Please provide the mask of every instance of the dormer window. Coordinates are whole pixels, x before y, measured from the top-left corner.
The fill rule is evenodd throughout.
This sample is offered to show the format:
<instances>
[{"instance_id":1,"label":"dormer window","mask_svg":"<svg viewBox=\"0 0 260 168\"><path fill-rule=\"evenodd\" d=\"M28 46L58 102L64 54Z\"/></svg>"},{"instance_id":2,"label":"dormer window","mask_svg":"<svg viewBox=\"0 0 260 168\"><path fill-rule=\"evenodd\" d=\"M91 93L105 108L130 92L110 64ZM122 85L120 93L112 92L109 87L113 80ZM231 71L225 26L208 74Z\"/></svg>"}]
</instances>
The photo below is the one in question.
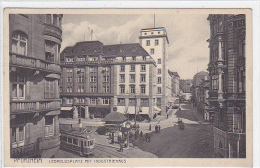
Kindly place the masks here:
<instances>
[{"instance_id":1,"label":"dormer window","mask_svg":"<svg viewBox=\"0 0 260 168\"><path fill-rule=\"evenodd\" d=\"M158 31L158 34L160 34L160 31Z\"/></svg>"},{"instance_id":2,"label":"dormer window","mask_svg":"<svg viewBox=\"0 0 260 168\"><path fill-rule=\"evenodd\" d=\"M122 57L122 60L125 61L126 61L126 57Z\"/></svg>"},{"instance_id":3,"label":"dormer window","mask_svg":"<svg viewBox=\"0 0 260 168\"><path fill-rule=\"evenodd\" d=\"M152 31L151 34L154 34Z\"/></svg>"},{"instance_id":4,"label":"dormer window","mask_svg":"<svg viewBox=\"0 0 260 168\"><path fill-rule=\"evenodd\" d=\"M132 57L132 60L135 61L136 61L136 57Z\"/></svg>"},{"instance_id":5,"label":"dormer window","mask_svg":"<svg viewBox=\"0 0 260 168\"><path fill-rule=\"evenodd\" d=\"M144 56L142 57L144 61L146 60L146 56Z\"/></svg>"},{"instance_id":6,"label":"dormer window","mask_svg":"<svg viewBox=\"0 0 260 168\"><path fill-rule=\"evenodd\" d=\"M83 49L80 51L83 53L86 51Z\"/></svg>"}]
</instances>

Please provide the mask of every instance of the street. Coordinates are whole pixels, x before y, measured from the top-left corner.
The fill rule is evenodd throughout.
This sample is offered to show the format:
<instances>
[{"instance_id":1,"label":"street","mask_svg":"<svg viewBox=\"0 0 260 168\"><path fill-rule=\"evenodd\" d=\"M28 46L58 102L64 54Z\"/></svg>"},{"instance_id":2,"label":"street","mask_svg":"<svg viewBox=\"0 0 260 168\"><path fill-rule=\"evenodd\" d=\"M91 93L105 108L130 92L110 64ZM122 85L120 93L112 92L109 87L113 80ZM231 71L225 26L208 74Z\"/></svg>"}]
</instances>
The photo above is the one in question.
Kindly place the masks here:
<instances>
[{"instance_id":1,"label":"street","mask_svg":"<svg viewBox=\"0 0 260 168\"><path fill-rule=\"evenodd\" d=\"M150 123L138 123L140 126L140 131L143 131L143 133L150 132L148 128L151 123L152 126L151 135L151 142L149 143L145 142L144 138L140 138L134 143L135 149L130 144L130 149L125 149L123 153L119 152L119 144L110 144L107 136L95 134L96 143L94 156L89 157L96 158L135 158L144 157L148 158L152 157L167 158L210 158L214 157L213 146L213 132L212 130L213 126L205 122L204 121L201 114L198 114L196 108L193 108L189 101L181 104L181 110L175 109L170 109L168 113L169 113L169 119L160 116L161 120L155 120ZM76 154L61 150L59 150L54 157L59 158L70 158L81 157L77 154ZM184 122L185 128L184 130L180 130L177 123L179 117ZM155 125L160 125L162 130L158 133L155 133L154 129ZM93 126L102 125L102 122L92 122ZM90 126L90 122L87 121L83 122L83 126ZM71 122L77 122L75 121L68 121Z\"/></svg>"}]
</instances>

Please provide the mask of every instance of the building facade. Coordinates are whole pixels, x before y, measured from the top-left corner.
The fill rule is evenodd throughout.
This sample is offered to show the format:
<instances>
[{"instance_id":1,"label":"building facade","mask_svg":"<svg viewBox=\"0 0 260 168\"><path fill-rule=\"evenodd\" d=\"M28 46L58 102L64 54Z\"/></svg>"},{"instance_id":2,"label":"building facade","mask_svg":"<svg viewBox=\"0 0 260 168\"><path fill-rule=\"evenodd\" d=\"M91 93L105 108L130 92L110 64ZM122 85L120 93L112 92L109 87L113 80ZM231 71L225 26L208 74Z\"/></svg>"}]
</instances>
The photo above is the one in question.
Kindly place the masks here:
<instances>
[{"instance_id":1,"label":"building facade","mask_svg":"<svg viewBox=\"0 0 260 168\"><path fill-rule=\"evenodd\" d=\"M206 72L202 71L194 75L193 80L192 90L193 92L193 99L196 107L198 107L200 102L200 97L199 95L201 83L204 80L208 80L208 72Z\"/></svg>"},{"instance_id":2,"label":"building facade","mask_svg":"<svg viewBox=\"0 0 260 168\"><path fill-rule=\"evenodd\" d=\"M151 28L143 29L140 31L139 42L141 46L145 49L156 62L157 67L156 74L157 79L156 98L157 106L162 109L161 110L161 114L166 116L168 103L169 102L171 95L171 87L170 76L168 72L168 45L169 43L167 35L166 29L162 27L158 27L160 28Z\"/></svg>"},{"instance_id":3,"label":"building facade","mask_svg":"<svg viewBox=\"0 0 260 168\"><path fill-rule=\"evenodd\" d=\"M117 111L123 113L129 113L131 118L135 114L150 118L153 118L153 108L154 100L152 96L155 87L154 84L155 62L143 48L138 44L128 44L104 45L98 41L85 41L76 43L73 47L67 47L61 52L62 74L61 96L63 101L62 106L62 115L66 117L79 118L103 118L112 111Z\"/></svg>"},{"instance_id":4,"label":"building facade","mask_svg":"<svg viewBox=\"0 0 260 168\"><path fill-rule=\"evenodd\" d=\"M180 80L180 90L184 93L192 93L193 80L192 79L188 79L186 80Z\"/></svg>"},{"instance_id":5,"label":"building facade","mask_svg":"<svg viewBox=\"0 0 260 168\"><path fill-rule=\"evenodd\" d=\"M208 65L208 68L210 80L210 87L209 98L210 104L214 109L214 142L215 154L217 157L234 158L242 158L246 157L246 114L245 95L246 91L245 60L246 55L245 48L245 35L246 31L245 22L245 15L239 14L241 15L209 15L208 19L210 23L210 27L211 33L209 41L210 55L210 61Z\"/></svg>"},{"instance_id":6,"label":"building facade","mask_svg":"<svg viewBox=\"0 0 260 168\"><path fill-rule=\"evenodd\" d=\"M59 85L60 74L61 72L59 59L60 55L60 47L62 39L61 21L63 16L54 14L38 15L25 15L13 14L9 16L10 21L9 28L9 36L10 42L9 49L10 71L9 75L10 79L10 140L11 156L12 158L19 157L45 157L49 158L53 156L58 149L60 144L59 137L59 122L58 115L60 112Z\"/></svg>"},{"instance_id":7,"label":"building facade","mask_svg":"<svg viewBox=\"0 0 260 168\"><path fill-rule=\"evenodd\" d=\"M173 72L169 71L169 72L172 76L171 80L172 90L172 95L173 97L177 97L180 93L180 77L178 73L177 72Z\"/></svg>"}]
</instances>

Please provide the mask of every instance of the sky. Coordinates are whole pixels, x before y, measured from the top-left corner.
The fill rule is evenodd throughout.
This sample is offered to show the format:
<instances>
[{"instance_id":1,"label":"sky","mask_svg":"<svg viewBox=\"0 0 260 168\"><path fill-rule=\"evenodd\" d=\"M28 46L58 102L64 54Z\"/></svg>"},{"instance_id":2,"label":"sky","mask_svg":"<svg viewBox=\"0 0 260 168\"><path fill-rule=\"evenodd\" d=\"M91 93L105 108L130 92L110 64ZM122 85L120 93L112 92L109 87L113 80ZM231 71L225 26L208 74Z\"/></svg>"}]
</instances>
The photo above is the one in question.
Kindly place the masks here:
<instances>
[{"instance_id":1,"label":"sky","mask_svg":"<svg viewBox=\"0 0 260 168\"><path fill-rule=\"evenodd\" d=\"M210 32L209 21L207 20L208 14L180 14L159 14L155 15L155 27L165 27L168 35L169 43L169 49L168 53L169 57L169 69L172 71L177 71L181 79L192 79L197 72L206 71L209 60L209 51L207 39L210 37ZM122 14L121 15L115 14L98 14L76 15L68 15L64 14L62 23L63 39L61 51L66 47L75 45L76 42L85 41L91 41L90 31L93 30L92 40L97 40L101 42L105 45L124 43L138 43L139 41L138 37L141 29L154 27L154 15L146 14L148 15Z\"/></svg>"}]
</instances>

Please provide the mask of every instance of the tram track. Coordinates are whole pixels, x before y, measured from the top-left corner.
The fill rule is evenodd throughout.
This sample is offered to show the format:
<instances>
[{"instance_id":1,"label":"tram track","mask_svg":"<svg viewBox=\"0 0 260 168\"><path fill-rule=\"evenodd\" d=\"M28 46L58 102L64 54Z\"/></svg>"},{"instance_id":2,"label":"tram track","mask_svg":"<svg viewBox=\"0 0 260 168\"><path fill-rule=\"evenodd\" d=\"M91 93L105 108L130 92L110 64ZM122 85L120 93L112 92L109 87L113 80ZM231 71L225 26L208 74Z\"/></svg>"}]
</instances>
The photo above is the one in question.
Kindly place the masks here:
<instances>
[{"instance_id":1,"label":"tram track","mask_svg":"<svg viewBox=\"0 0 260 168\"><path fill-rule=\"evenodd\" d=\"M94 155L95 157L97 152L98 153L100 154L98 154L99 156L103 154L100 153L98 152L103 152L107 154L109 154L110 157L111 155L117 158L128 158L128 156L123 154L124 153L119 153L115 151L109 150L111 149L108 149L113 147L110 147L106 146L106 147L100 144L95 144L95 155ZM113 149L117 150L117 148L113 148Z\"/></svg>"}]
</instances>

